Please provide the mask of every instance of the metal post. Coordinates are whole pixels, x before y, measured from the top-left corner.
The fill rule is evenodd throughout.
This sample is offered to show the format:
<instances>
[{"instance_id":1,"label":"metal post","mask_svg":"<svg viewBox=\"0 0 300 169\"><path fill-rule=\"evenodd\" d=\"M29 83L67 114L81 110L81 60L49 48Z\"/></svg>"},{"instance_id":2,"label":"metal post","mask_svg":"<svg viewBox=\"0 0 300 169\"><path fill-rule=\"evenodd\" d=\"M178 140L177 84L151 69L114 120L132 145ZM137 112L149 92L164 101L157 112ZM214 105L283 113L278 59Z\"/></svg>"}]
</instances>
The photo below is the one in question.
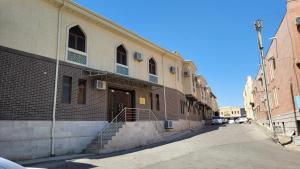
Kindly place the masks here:
<instances>
[{"instance_id":1,"label":"metal post","mask_svg":"<svg viewBox=\"0 0 300 169\"><path fill-rule=\"evenodd\" d=\"M101 129L100 136L100 146L101 146L99 151L100 151L103 149L103 131ZM99 153L100 153L101 152L99 152Z\"/></svg>"},{"instance_id":2,"label":"metal post","mask_svg":"<svg viewBox=\"0 0 300 169\"><path fill-rule=\"evenodd\" d=\"M125 123L127 118L126 113L126 108L124 109L125 117Z\"/></svg>"},{"instance_id":3,"label":"metal post","mask_svg":"<svg viewBox=\"0 0 300 169\"><path fill-rule=\"evenodd\" d=\"M261 31L263 26L262 25L262 21L260 20L256 20L255 25L257 33L258 43L259 51L261 60L261 64L263 73L263 79L265 90L266 99L267 103L267 109L269 120L271 130L274 132L274 128L272 118L270 106L268 91L267 81L266 80L265 63L264 50L263 52L262 36Z\"/></svg>"}]
</instances>

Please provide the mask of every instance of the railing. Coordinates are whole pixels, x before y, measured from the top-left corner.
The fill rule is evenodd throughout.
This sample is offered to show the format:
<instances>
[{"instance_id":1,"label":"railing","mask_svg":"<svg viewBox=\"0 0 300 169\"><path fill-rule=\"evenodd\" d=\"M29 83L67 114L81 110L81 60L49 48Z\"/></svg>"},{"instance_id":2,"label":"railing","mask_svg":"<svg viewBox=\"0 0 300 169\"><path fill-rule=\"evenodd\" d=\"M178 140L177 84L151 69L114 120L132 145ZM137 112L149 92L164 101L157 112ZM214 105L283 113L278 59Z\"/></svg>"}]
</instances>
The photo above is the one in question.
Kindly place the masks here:
<instances>
[{"instance_id":1,"label":"railing","mask_svg":"<svg viewBox=\"0 0 300 169\"><path fill-rule=\"evenodd\" d=\"M165 130L163 126L159 121L155 114L154 114L152 110L148 109L132 108L124 108L109 124L100 131L98 139L100 145L100 149L103 149L104 144L108 143L107 139L111 139L126 122L143 121L148 121L152 122L158 132L161 133ZM106 140L107 142L103 142Z\"/></svg>"}]
</instances>

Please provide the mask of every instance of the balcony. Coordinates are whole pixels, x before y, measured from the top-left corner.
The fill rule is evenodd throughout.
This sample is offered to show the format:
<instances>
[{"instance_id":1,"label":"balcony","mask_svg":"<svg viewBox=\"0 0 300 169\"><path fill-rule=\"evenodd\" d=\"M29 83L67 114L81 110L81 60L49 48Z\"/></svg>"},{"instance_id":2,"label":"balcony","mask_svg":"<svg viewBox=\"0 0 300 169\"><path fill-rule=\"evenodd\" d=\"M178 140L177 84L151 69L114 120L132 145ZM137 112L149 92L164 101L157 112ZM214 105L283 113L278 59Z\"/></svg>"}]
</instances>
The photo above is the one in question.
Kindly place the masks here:
<instances>
[{"instance_id":1,"label":"balcony","mask_svg":"<svg viewBox=\"0 0 300 169\"><path fill-rule=\"evenodd\" d=\"M67 61L72 62L72 63L81 65L86 66L87 64L87 53L86 53L76 50L69 48L67 54Z\"/></svg>"},{"instance_id":2,"label":"balcony","mask_svg":"<svg viewBox=\"0 0 300 169\"><path fill-rule=\"evenodd\" d=\"M157 75L149 74L149 81L153 83L156 83L157 85L158 81L158 76Z\"/></svg>"},{"instance_id":3,"label":"balcony","mask_svg":"<svg viewBox=\"0 0 300 169\"><path fill-rule=\"evenodd\" d=\"M128 76L129 74L128 66L120 64L117 64L116 67L116 73L119 74Z\"/></svg>"}]
</instances>

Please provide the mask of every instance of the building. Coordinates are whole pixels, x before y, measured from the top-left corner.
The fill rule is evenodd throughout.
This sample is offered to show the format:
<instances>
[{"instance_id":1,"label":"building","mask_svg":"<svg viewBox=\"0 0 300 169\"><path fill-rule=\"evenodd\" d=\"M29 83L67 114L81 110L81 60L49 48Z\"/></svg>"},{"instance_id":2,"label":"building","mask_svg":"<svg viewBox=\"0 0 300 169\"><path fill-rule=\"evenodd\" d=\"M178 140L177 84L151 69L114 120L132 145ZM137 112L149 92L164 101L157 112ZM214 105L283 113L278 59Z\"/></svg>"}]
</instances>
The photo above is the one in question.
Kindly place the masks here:
<instances>
[{"instance_id":1,"label":"building","mask_svg":"<svg viewBox=\"0 0 300 169\"><path fill-rule=\"evenodd\" d=\"M253 109L254 105L253 88L253 80L251 76L248 76L246 82L243 93L244 106L245 108L247 118L252 119L256 119L253 117L255 117Z\"/></svg>"},{"instance_id":2,"label":"building","mask_svg":"<svg viewBox=\"0 0 300 169\"><path fill-rule=\"evenodd\" d=\"M220 116L221 117L223 117L227 119L236 119L240 117L242 117L242 111L244 110L240 110L243 108L232 106L227 106L225 107L221 107L219 108Z\"/></svg>"},{"instance_id":3,"label":"building","mask_svg":"<svg viewBox=\"0 0 300 169\"><path fill-rule=\"evenodd\" d=\"M295 133L295 136L299 135L300 118L299 111L299 100L300 88L299 84L300 72L299 73L300 59L300 4L299 0L287 1L287 11L280 24L276 33L273 38L270 46L267 52L265 59L266 75L267 79L266 85L263 80L262 68L260 67L256 76L253 86L254 104L254 108L258 122L267 127L269 126L269 120L267 112L267 105L265 87L267 84L268 90L268 95L270 106L270 110L273 123L276 132L281 133Z\"/></svg>"},{"instance_id":4,"label":"building","mask_svg":"<svg viewBox=\"0 0 300 169\"><path fill-rule=\"evenodd\" d=\"M104 140L106 145L114 143L115 147L127 145L138 146L155 140L154 135L158 134L151 125L163 124L166 120L172 122L174 128L163 131L180 131L190 128L203 126L205 120L211 117L212 112L216 110L216 98L206 83L201 87L196 85L197 68L193 62L184 60L178 52L171 52L158 46L110 21L68 0L1 0L0 11L5 15L0 15L0 82L0 156L16 160L30 159L58 155L78 153L89 149L102 131L115 124L118 130L111 131L110 140ZM126 131L122 138L111 136ZM155 120L155 124L146 122ZM196 95L203 92L203 96Z\"/></svg>"}]
</instances>

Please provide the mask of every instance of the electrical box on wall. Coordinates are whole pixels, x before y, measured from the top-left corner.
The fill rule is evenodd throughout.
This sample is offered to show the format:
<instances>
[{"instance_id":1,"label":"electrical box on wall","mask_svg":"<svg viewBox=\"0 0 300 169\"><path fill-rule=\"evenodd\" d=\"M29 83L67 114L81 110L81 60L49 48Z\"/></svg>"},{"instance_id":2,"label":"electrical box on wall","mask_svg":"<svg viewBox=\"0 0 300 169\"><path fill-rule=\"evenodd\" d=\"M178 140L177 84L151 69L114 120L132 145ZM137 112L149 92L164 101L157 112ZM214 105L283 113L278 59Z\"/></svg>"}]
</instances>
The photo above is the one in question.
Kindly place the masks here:
<instances>
[{"instance_id":1,"label":"electrical box on wall","mask_svg":"<svg viewBox=\"0 0 300 169\"><path fill-rule=\"evenodd\" d=\"M299 26L300 26L300 17L296 17L296 25Z\"/></svg>"},{"instance_id":2,"label":"electrical box on wall","mask_svg":"<svg viewBox=\"0 0 300 169\"><path fill-rule=\"evenodd\" d=\"M294 98L295 102L295 104L298 111L299 111L300 107L300 96L295 96L295 100Z\"/></svg>"}]
</instances>

